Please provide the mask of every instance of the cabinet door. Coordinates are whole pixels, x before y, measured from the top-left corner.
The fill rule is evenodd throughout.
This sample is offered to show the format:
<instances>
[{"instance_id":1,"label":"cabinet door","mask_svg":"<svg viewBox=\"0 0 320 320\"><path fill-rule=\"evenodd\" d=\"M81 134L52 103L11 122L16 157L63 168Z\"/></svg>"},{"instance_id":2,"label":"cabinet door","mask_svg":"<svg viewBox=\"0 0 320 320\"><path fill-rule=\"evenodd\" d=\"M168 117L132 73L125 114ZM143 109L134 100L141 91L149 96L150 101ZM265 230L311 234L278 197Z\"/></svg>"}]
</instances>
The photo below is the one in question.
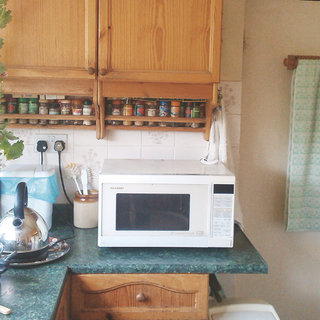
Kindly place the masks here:
<instances>
[{"instance_id":1,"label":"cabinet door","mask_svg":"<svg viewBox=\"0 0 320 320\"><path fill-rule=\"evenodd\" d=\"M123 319L143 319L147 320L154 319L207 319L208 301L208 275L190 274L105 274L81 274L83 275L72 275L72 289L71 302L72 318L89 320L108 319L118 320Z\"/></svg>"},{"instance_id":2,"label":"cabinet door","mask_svg":"<svg viewBox=\"0 0 320 320\"><path fill-rule=\"evenodd\" d=\"M206 83L219 82L220 70L221 26L222 0L99 0L99 79L103 79L164 82L197 83Z\"/></svg>"},{"instance_id":3,"label":"cabinet door","mask_svg":"<svg viewBox=\"0 0 320 320\"><path fill-rule=\"evenodd\" d=\"M63 291L59 306L55 320L70 320L70 291L71 281L69 276L68 275Z\"/></svg>"},{"instance_id":4,"label":"cabinet door","mask_svg":"<svg viewBox=\"0 0 320 320\"><path fill-rule=\"evenodd\" d=\"M97 10L98 0L80 0L76 1L70 0L15 0L8 2L7 8L12 10L12 20L0 33L5 43L1 51L1 60L8 69L9 77L62 78L95 79L95 72L97 64L96 54L97 50Z\"/></svg>"}]
</instances>

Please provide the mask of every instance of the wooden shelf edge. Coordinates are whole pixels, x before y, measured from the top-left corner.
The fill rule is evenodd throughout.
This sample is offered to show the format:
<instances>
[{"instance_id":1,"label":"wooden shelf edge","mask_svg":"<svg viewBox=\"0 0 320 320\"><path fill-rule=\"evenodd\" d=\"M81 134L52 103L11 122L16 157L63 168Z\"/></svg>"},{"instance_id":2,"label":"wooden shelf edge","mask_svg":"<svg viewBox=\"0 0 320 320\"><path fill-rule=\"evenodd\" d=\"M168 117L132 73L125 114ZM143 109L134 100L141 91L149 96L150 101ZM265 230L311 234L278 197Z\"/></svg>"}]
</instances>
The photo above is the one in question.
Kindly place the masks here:
<instances>
[{"instance_id":1,"label":"wooden shelf edge","mask_svg":"<svg viewBox=\"0 0 320 320\"><path fill-rule=\"evenodd\" d=\"M199 128L183 127L175 127L167 126L169 127L151 126L138 126L132 125L128 126L124 125L106 125L105 128L107 130L133 130L152 131L166 131L185 132L205 132L205 128L203 127Z\"/></svg>"},{"instance_id":2,"label":"wooden shelf edge","mask_svg":"<svg viewBox=\"0 0 320 320\"><path fill-rule=\"evenodd\" d=\"M12 124L10 124L9 123L8 128L30 129L63 129L90 130L96 130L96 125L65 125L61 124L57 125L45 124L47 125L35 124L23 124L16 123Z\"/></svg>"}]
</instances>

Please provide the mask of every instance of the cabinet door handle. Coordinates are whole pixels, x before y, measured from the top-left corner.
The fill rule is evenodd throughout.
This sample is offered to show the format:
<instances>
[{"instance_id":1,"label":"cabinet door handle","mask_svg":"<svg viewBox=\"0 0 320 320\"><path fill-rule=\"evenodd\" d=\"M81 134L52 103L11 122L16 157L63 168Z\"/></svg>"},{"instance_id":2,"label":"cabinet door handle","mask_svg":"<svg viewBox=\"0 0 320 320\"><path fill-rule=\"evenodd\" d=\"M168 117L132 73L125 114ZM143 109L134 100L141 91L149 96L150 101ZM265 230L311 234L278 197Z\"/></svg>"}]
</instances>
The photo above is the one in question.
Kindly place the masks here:
<instances>
[{"instance_id":1,"label":"cabinet door handle","mask_svg":"<svg viewBox=\"0 0 320 320\"><path fill-rule=\"evenodd\" d=\"M101 76L105 76L107 74L107 70L105 69L100 69L100 74Z\"/></svg>"},{"instance_id":2,"label":"cabinet door handle","mask_svg":"<svg viewBox=\"0 0 320 320\"><path fill-rule=\"evenodd\" d=\"M140 291L136 297L136 300L139 302L143 302L147 300L145 295L141 292Z\"/></svg>"},{"instance_id":3,"label":"cabinet door handle","mask_svg":"<svg viewBox=\"0 0 320 320\"><path fill-rule=\"evenodd\" d=\"M87 70L88 74L91 75L95 74L95 69L93 67L89 67Z\"/></svg>"}]
</instances>

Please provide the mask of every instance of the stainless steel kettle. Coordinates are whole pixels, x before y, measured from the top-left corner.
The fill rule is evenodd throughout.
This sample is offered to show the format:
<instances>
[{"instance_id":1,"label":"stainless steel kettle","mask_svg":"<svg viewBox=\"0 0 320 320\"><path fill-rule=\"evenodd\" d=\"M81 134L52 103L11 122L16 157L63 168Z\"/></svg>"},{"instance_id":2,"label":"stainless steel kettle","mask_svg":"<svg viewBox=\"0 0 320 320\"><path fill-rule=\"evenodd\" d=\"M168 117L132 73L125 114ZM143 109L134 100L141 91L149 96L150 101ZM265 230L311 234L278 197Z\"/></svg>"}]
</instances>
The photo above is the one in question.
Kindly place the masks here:
<instances>
[{"instance_id":1,"label":"stainless steel kettle","mask_svg":"<svg viewBox=\"0 0 320 320\"><path fill-rule=\"evenodd\" d=\"M3 252L6 253L18 252L15 256L16 260L23 259L32 259L36 260L41 254L43 259L43 254L47 256L49 243L49 231L46 223L39 213L30 208L27 207L28 201L28 194L27 187L25 182L21 182L17 185L15 199L14 208L5 214L3 216L0 221L0 242L3 246Z\"/></svg>"}]
</instances>

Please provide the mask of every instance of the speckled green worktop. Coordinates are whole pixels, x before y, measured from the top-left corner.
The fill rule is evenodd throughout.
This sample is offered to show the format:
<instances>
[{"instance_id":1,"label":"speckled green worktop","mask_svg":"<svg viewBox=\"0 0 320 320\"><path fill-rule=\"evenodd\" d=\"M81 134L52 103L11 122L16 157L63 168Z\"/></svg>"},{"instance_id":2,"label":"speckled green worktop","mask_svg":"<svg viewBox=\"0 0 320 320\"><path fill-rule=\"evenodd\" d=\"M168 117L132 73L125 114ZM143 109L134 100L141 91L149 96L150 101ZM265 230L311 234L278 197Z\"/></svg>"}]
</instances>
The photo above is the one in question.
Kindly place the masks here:
<instances>
[{"instance_id":1,"label":"speckled green worktop","mask_svg":"<svg viewBox=\"0 0 320 320\"><path fill-rule=\"evenodd\" d=\"M71 250L63 257L50 263L33 267L11 268L0 277L0 304L12 309L11 315L0 315L0 319L39 320L44 320L54 319L64 281L68 272L79 273L268 273L268 267L266 263L237 225L235 225L235 240L233 249L159 248L98 248L97 243L97 229L75 229L75 238L67 242L71 244ZM71 230L58 215L54 214L54 225L49 235L65 239L71 235Z\"/></svg>"}]
</instances>

